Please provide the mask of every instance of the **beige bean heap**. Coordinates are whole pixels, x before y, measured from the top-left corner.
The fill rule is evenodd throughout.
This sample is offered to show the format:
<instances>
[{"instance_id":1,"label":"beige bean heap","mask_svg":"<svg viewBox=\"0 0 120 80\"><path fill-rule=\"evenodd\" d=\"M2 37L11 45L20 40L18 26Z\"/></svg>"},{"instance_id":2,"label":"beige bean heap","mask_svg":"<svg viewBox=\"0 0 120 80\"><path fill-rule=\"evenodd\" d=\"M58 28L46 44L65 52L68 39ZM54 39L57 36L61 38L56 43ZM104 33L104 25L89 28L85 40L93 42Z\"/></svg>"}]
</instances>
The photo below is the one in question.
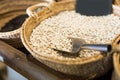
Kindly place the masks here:
<instances>
[{"instance_id":1,"label":"beige bean heap","mask_svg":"<svg viewBox=\"0 0 120 80\"><path fill-rule=\"evenodd\" d=\"M69 51L71 48L71 40L68 39L68 37L75 37L84 39L87 43L103 43L101 44L110 43L119 33L120 35L120 17L116 16L112 14L105 16L87 16L81 15L77 13L74 12L76 11L64 11L55 16L53 16L41 22L39 26L34 29L30 37L30 44L36 52L37 53L41 55L43 55L56 58L59 59L78 59L84 57L89 57L100 54L100 52L99 51L87 50L82 50L79 54L79 56L75 58L74 57L64 56L60 54L62 53L53 50L52 48L54 48L62 50Z\"/></svg>"}]
</instances>

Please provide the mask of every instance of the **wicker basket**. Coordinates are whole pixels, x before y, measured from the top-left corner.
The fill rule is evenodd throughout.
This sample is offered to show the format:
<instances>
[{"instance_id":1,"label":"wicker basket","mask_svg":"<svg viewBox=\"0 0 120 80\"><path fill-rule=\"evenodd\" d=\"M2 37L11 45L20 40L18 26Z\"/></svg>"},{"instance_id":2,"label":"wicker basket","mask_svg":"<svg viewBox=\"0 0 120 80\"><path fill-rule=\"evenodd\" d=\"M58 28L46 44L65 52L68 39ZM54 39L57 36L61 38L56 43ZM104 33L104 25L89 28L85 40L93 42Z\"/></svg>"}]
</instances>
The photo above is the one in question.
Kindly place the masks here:
<instances>
[{"instance_id":1,"label":"wicker basket","mask_svg":"<svg viewBox=\"0 0 120 80\"><path fill-rule=\"evenodd\" d=\"M120 52L116 52L115 54L114 52L113 59L114 67L114 71L112 76L112 80L120 80ZM114 45L117 45L117 47L120 51L120 35L114 40L113 44L114 42Z\"/></svg>"},{"instance_id":2,"label":"wicker basket","mask_svg":"<svg viewBox=\"0 0 120 80\"><path fill-rule=\"evenodd\" d=\"M120 6L120 0L114 0L114 4Z\"/></svg>"},{"instance_id":3,"label":"wicker basket","mask_svg":"<svg viewBox=\"0 0 120 80\"><path fill-rule=\"evenodd\" d=\"M49 4L49 2L53 1L51 0L11 0L11 2L8 0L4 0L0 1L0 30L4 27L11 21L21 15L26 15L26 9L32 5L34 4L41 3L39 2ZM21 41L20 36L21 26L19 26L19 28L14 30L3 32L0 31L0 40L2 40L6 42L14 47L18 48L23 47L23 45ZM16 21L20 21L19 19Z\"/></svg>"},{"instance_id":4,"label":"wicker basket","mask_svg":"<svg viewBox=\"0 0 120 80\"><path fill-rule=\"evenodd\" d=\"M82 78L80 79L89 79L93 78L98 77L104 74L112 68L112 57L110 54L109 56L103 55L97 55L92 57L86 58L82 58L79 60L62 60L54 59L54 57L46 57L46 55L44 55L44 56L39 53L35 53L34 49L31 46L29 42L29 40L32 30L40 24L40 22L51 16L58 14L60 12L67 10L73 10L75 7L75 1L71 0L72 1L68 0L70 1L63 1L51 4L49 7L47 7L40 11L41 12L36 13L36 16L30 17L25 21L22 27L21 36L22 41L24 45L31 54L38 60L51 68L64 73L71 75L76 75L80 77ZM115 9L114 7L114 10L115 11L118 11L116 10Z\"/></svg>"},{"instance_id":5,"label":"wicker basket","mask_svg":"<svg viewBox=\"0 0 120 80\"><path fill-rule=\"evenodd\" d=\"M68 1L66 0L55 0L56 2L63 1Z\"/></svg>"}]
</instances>

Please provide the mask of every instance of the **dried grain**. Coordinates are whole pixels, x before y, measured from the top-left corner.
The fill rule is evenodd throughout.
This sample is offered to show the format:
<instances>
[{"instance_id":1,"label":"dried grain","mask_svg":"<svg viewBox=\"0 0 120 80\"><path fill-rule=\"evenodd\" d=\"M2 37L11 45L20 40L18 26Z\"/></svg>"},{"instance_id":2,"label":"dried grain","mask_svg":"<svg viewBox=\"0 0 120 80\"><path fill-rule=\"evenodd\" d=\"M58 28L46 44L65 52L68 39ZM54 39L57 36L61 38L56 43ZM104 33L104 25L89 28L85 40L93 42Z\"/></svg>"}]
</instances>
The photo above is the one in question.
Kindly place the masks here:
<instances>
[{"instance_id":1,"label":"dried grain","mask_svg":"<svg viewBox=\"0 0 120 80\"><path fill-rule=\"evenodd\" d=\"M87 43L100 43L105 44L110 43L119 33L120 35L120 19L119 17L112 14L105 16L89 16L81 15L77 13L74 12L76 11L64 11L55 16L51 16L50 18L46 19L40 23L40 25L35 28L32 33L30 37L30 43L33 48L38 54L56 58L61 59L74 59L73 57L69 58L71 57L64 55L66 56L60 55L62 54L58 52L53 50L52 48L61 49L61 50L65 50L69 51L71 48L71 40L70 40L66 37L75 37L84 39ZM79 54L79 56L75 59L78 59L84 57L90 57L101 53L99 51L87 50L82 50Z\"/></svg>"}]
</instances>

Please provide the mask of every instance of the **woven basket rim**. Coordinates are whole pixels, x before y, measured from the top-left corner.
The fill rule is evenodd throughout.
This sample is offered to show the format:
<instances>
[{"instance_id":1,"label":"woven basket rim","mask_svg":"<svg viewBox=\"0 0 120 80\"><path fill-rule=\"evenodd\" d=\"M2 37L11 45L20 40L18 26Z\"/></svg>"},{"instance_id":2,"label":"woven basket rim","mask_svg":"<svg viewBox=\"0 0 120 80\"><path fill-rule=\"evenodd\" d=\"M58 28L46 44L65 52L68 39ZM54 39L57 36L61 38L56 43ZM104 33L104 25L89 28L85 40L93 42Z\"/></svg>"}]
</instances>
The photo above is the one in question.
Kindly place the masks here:
<instances>
[{"instance_id":1,"label":"woven basket rim","mask_svg":"<svg viewBox=\"0 0 120 80\"><path fill-rule=\"evenodd\" d=\"M22 39L23 44L25 47L32 55L33 56L39 60L41 59L44 60L53 62L62 64L73 65L90 63L91 62L100 60L104 58L107 58L103 56L105 55L100 54L95 56L94 56L86 58L81 58L78 60L66 60L56 59L52 57L46 57L44 54L44 56L39 54L35 52L34 51L30 45L26 37L25 32L25 28L27 24L28 23L32 21L37 22L35 18L34 20L34 17L29 17L24 23L22 26L21 37L21 41ZM73 0L69 1L63 1L55 3L54 3L47 8L45 8L42 10L40 11L42 12L36 13L39 15L45 10L49 8L51 8L51 6L52 6L56 7L54 6L66 3L73 3L76 1L71 1Z\"/></svg>"},{"instance_id":2,"label":"woven basket rim","mask_svg":"<svg viewBox=\"0 0 120 80\"><path fill-rule=\"evenodd\" d=\"M113 55L113 59L114 71L115 75L113 75L113 78L119 79L120 77L120 52L115 52ZM113 41L114 46L115 45L119 45L116 47L119 47L120 45L119 43L120 39L120 35L118 35Z\"/></svg>"},{"instance_id":3,"label":"woven basket rim","mask_svg":"<svg viewBox=\"0 0 120 80\"><path fill-rule=\"evenodd\" d=\"M113 55L113 61L115 73L118 74L116 75L120 77L120 52L115 52ZM120 35L119 35L113 40L113 44L118 44L116 43L120 41ZM120 44L117 45L120 46Z\"/></svg>"},{"instance_id":4,"label":"woven basket rim","mask_svg":"<svg viewBox=\"0 0 120 80\"><path fill-rule=\"evenodd\" d=\"M120 66L119 68L120 64L120 61L119 63L120 57L120 53L114 53L113 57L114 65L114 69L118 76L120 76Z\"/></svg>"},{"instance_id":5,"label":"woven basket rim","mask_svg":"<svg viewBox=\"0 0 120 80\"><path fill-rule=\"evenodd\" d=\"M2 39L3 38L4 39L3 35L4 36L6 37L6 40L8 36L8 39L12 38L19 38L21 37L17 35L20 34L21 28L21 27L17 29L12 31L4 32L0 32L0 38ZM16 37L14 37L14 36L15 36Z\"/></svg>"}]
</instances>

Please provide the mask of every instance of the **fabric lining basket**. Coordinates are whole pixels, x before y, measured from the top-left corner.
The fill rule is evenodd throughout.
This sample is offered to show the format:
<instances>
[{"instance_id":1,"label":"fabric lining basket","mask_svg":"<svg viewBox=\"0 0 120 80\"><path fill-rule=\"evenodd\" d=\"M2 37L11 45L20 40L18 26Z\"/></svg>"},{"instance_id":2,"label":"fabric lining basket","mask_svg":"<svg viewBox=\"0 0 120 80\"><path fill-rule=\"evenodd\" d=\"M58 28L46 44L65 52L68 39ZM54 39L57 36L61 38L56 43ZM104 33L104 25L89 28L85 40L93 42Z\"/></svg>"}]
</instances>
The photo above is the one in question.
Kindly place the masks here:
<instances>
[{"instance_id":1,"label":"fabric lining basket","mask_svg":"<svg viewBox=\"0 0 120 80\"><path fill-rule=\"evenodd\" d=\"M57 14L63 11L68 10L74 10L75 6L75 1L71 0L67 1L56 2L47 7L40 11L41 12L36 13L37 16L32 16L27 19L24 23L22 27L21 36L22 41L25 47L32 55L32 56L38 60L51 68L61 72L65 73L69 75L74 75L78 76L82 79L88 79L86 80L90 79L104 75L105 73L109 71L112 67L112 55L107 56L105 55L99 55L87 58L81 58L80 60L76 61L58 60L50 57L46 57L44 54L44 56L39 53L36 53L32 47L31 46L29 42L29 39L33 29L39 25L40 23L41 22L49 17ZM116 11L116 8L114 8L114 11ZM115 13L118 14L120 13Z\"/></svg>"},{"instance_id":2,"label":"fabric lining basket","mask_svg":"<svg viewBox=\"0 0 120 80\"><path fill-rule=\"evenodd\" d=\"M14 21L15 21L14 19L18 17L20 18L17 19L18 22L22 22L19 24L21 24L18 29L13 30L9 31L2 32L0 31L0 40L2 40L14 47L18 48L23 47L23 45L20 38L21 25L22 25L24 19L28 17L22 17L23 16L21 15L26 15L26 9L32 5L35 4L42 2L49 4L50 1L53 1L51 0L11 0L11 3L10 0L1 0L0 3L1 7L0 5L0 24L1 22L0 26L0 30L4 27L13 20ZM22 16L20 17L18 16ZM17 23L16 24L17 26Z\"/></svg>"}]
</instances>

